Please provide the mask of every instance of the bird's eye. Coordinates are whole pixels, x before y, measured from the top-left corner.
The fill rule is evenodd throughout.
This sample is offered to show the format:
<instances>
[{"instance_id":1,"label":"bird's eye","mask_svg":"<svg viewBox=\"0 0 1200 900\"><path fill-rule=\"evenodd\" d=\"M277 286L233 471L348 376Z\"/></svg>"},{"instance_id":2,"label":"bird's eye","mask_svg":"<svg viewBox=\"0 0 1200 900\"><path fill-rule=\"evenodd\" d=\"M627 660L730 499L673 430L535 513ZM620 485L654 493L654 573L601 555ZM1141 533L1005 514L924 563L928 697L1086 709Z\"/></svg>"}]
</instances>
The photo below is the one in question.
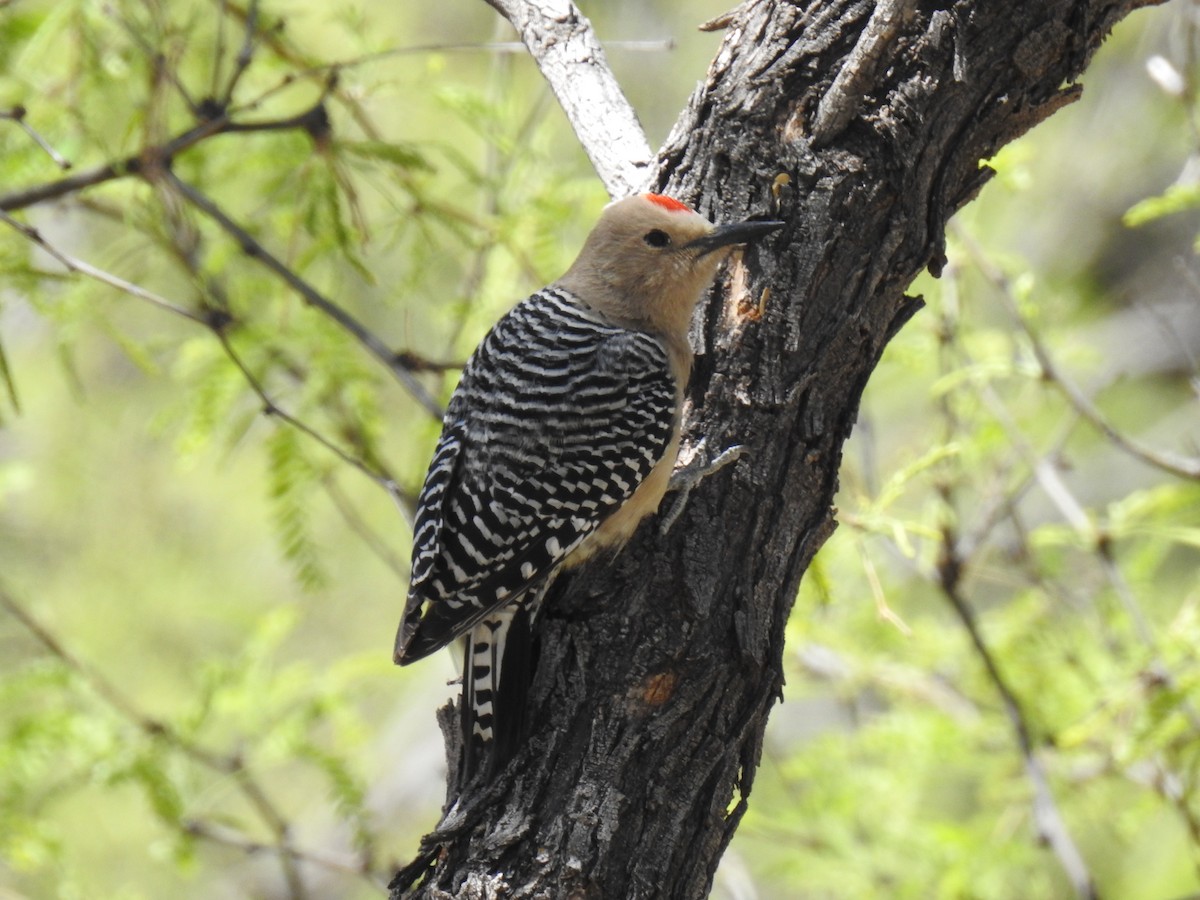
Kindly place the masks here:
<instances>
[{"instance_id":1,"label":"bird's eye","mask_svg":"<svg viewBox=\"0 0 1200 900\"><path fill-rule=\"evenodd\" d=\"M658 229L653 229L645 234L643 239L650 247L660 248L670 245L670 237L665 231Z\"/></svg>"}]
</instances>

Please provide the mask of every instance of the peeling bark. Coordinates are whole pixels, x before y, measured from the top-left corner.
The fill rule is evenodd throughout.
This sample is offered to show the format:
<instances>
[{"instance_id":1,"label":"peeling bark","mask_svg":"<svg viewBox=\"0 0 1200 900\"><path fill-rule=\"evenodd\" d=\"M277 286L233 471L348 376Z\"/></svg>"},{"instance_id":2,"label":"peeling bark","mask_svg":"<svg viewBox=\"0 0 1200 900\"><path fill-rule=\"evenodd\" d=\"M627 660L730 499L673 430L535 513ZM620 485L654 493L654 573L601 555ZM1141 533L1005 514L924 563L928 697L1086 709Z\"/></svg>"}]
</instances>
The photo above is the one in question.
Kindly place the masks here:
<instances>
[{"instance_id":1,"label":"peeling bark","mask_svg":"<svg viewBox=\"0 0 1200 900\"><path fill-rule=\"evenodd\" d=\"M741 458L700 484L667 534L652 520L616 560L595 562L558 581L543 620L540 660L528 703L531 729L527 747L494 783L465 793L423 845L420 858L396 876L392 897L699 898L708 895L719 860L747 807L769 710L782 695L783 634L802 574L834 526L833 500L844 441L852 428L863 389L888 341L923 304L904 291L921 270L941 271L946 220L977 193L992 173L978 163L1080 95L1074 81L1112 25L1146 0L1028 0L1019 3L834 0L804 4L759 0L732 13L725 42L659 156L658 187L724 222L769 210L789 223L786 230L736 259L697 315L694 337L699 354L688 396L686 441L712 455L735 444L746 447ZM1059 853L1081 896L1091 884ZM455 759L457 734L448 727L449 757Z\"/></svg>"}]
</instances>

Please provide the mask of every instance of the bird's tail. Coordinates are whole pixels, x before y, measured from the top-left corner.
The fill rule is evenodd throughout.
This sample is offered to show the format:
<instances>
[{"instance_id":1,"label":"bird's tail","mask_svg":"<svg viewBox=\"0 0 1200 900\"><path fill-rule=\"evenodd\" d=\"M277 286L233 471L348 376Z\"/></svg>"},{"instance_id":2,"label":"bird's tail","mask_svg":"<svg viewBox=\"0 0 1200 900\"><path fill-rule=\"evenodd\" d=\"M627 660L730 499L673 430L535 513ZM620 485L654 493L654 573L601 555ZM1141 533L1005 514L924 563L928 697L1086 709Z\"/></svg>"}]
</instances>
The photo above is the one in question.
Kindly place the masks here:
<instances>
[{"instance_id":1,"label":"bird's tail","mask_svg":"<svg viewBox=\"0 0 1200 900\"><path fill-rule=\"evenodd\" d=\"M490 778L516 753L523 730L526 689L532 676L532 635L530 611L525 604L506 607L482 620L468 633L465 649L462 708L463 758L460 779L463 786L483 770Z\"/></svg>"},{"instance_id":2,"label":"bird's tail","mask_svg":"<svg viewBox=\"0 0 1200 900\"><path fill-rule=\"evenodd\" d=\"M526 700L537 660L534 626L551 587L557 583L556 571L536 584L514 603L492 613L475 625L466 636L461 709L463 755L457 782L463 787L482 771L490 778L515 756L525 739L527 710Z\"/></svg>"}]
</instances>

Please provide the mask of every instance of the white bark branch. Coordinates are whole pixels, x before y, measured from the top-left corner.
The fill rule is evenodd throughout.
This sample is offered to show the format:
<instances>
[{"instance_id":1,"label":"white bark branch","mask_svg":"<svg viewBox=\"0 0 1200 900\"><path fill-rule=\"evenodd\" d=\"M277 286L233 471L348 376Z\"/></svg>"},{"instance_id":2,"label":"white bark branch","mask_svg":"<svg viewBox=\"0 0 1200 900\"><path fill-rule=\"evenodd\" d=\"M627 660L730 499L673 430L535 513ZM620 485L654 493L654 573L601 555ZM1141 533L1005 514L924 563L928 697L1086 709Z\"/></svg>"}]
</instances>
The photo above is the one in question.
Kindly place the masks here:
<instances>
[{"instance_id":1,"label":"white bark branch","mask_svg":"<svg viewBox=\"0 0 1200 900\"><path fill-rule=\"evenodd\" d=\"M590 22L570 0L486 0L513 25L553 91L604 186L612 198L621 198L645 189L652 175L655 158L636 114L613 75Z\"/></svg>"}]
</instances>

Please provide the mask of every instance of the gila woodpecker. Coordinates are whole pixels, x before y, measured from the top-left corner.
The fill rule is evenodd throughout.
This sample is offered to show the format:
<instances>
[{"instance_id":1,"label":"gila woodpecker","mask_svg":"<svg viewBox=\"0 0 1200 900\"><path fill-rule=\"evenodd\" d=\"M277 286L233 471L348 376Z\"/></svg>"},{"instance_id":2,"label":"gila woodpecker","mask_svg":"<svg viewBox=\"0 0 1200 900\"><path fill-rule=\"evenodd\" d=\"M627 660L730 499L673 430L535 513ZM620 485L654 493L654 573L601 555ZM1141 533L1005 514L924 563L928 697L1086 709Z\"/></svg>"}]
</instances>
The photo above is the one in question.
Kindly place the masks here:
<instances>
[{"instance_id":1,"label":"gila woodpecker","mask_svg":"<svg viewBox=\"0 0 1200 900\"><path fill-rule=\"evenodd\" d=\"M774 231L782 222L751 221L716 227L685 204L660 194L641 194L609 204L573 264L559 280L518 304L492 328L468 361L444 417L443 428L417 506L409 596L396 641L394 660L403 666L466 634L462 703L464 755L459 777L469 778L483 766L493 770L516 739L529 673L530 628L549 583L560 568L577 564L602 548L619 549L664 497L678 452L681 403L693 360L687 336L691 314L729 248Z\"/></svg>"}]
</instances>

